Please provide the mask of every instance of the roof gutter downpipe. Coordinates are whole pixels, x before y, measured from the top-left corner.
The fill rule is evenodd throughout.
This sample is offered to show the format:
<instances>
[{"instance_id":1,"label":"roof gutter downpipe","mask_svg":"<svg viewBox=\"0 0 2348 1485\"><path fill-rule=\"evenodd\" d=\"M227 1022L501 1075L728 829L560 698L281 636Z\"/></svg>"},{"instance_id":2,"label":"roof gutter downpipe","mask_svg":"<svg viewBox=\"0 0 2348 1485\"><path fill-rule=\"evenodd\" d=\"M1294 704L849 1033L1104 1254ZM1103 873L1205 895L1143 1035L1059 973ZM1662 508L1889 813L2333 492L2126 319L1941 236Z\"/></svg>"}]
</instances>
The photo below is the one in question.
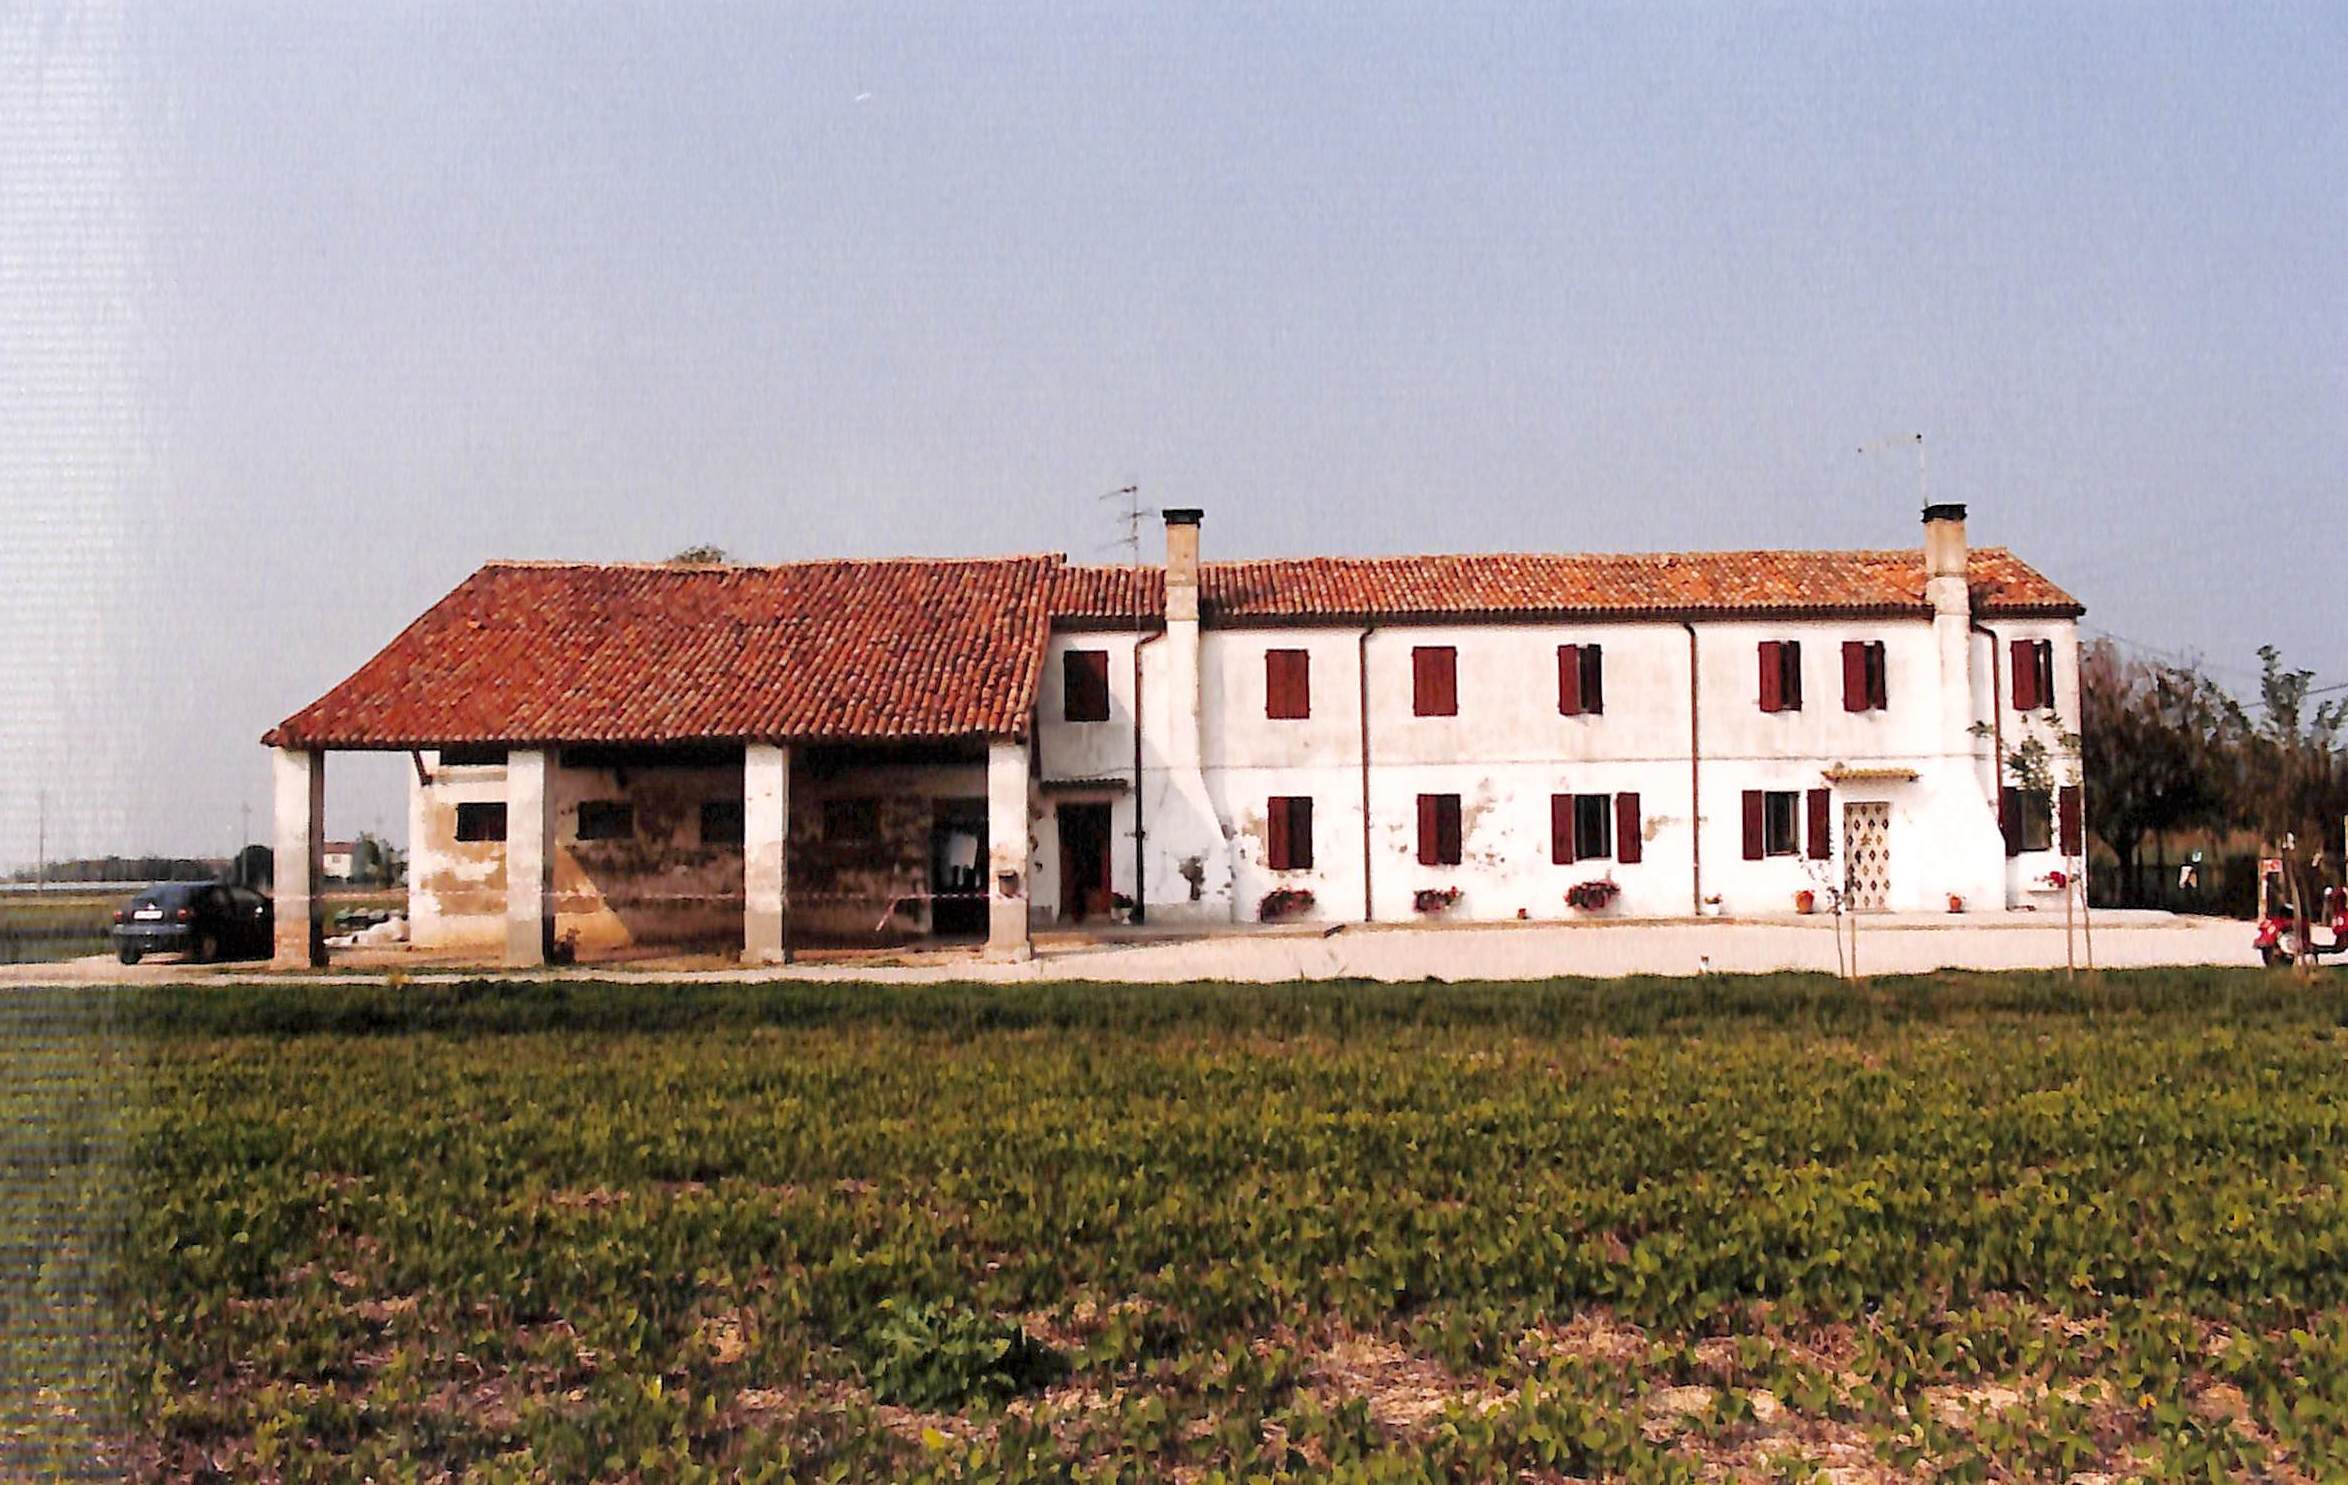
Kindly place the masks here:
<instances>
[{"instance_id":1,"label":"roof gutter downpipe","mask_svg":"<svg viewBox=\"0 0 2348 1485\"><path fill-rule=\"evenodd\" d=\"M1137 634L1132 653L1132 681L1134 888L1131 921L1138 924L1147 921L1144 762L1142 725L1143 705L1143 675L1142 648L1164 636L1165 630L1161 627L1157 632L1145 635Z\"/></svg>"},{"instance_id":2,"label":"roof gutter downpipe","mask_svg":"<svg viewBox=\"0 0 2348 1485\"><path fill-rule=\"evenodd\" d=\"M1699 680L1697 631L1692 623L1682 619L1681 623L1688 636L1690 725L1689 732L1690 780L1691 870L1692 911L1699 919L1703 913L1703 878L1702 857L1700 685Z\"/></svg>"},{"instance_id":3,"label":"roof gutter downpipe","mask_svg":"<svg viewBox=\"0 0 2348 1485\"><path fill-rule=\"evenodd\" d=\"M1374 922L1373 855L1371 803L1371 770L1369 690L1367 678L1366 652L1368 640L1375 631L1376 625L1368 625L1359 633L1357 644L1357 674L1359 695L1360 797L1362 820L1363 920L1365 924Z\"/></svg>"}]
</instances>

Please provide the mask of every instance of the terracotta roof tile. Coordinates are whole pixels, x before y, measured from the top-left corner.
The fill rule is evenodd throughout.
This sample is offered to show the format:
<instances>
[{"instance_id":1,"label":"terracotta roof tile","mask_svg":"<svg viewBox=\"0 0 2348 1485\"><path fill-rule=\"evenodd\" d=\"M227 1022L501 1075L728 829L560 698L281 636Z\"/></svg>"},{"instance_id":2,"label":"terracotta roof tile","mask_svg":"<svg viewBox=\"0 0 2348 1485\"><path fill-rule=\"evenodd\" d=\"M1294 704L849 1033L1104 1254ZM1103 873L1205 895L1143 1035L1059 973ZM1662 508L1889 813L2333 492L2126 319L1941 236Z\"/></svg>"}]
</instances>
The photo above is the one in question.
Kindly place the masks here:
<instances>
[{"instance_id":1,"label":"terracotta roof tile","mask_svg":"<svg viewBox=\"0 0 2348 1485\"><path fill-rule=\"evenodd\" d=\"M436 604L348 679L269 733L271 745L395 749L447 743L601 742L652 743L686 740L872 740L1025 735L1040 667L1056 556L998 559L811 562L771 568L499 563L485 566Z\"/></svg>"},{"instance_id":2,"label":"terracotta roof tile","mask_svg":"<svg viewBox=\"0 0 2348 1485\"><path fill-rule=\"evenodd\" d=\"M1925 610L1922 553L1907 551L1769 551L1627 554L1523 554L1277 559L1202 564L1202 616L1209 625L1375 618L1391 620L1553 615L1636 616L1893 613ZM1116 627L1162 611L1163 573L1158 567L1068 567L1056 574L1053 590L1054 619L1065 627ZM1977 612L1985 616L2073 615L2081 611L2075 599L2002 548L1982 548L1970 553L1969 576Z\"/></svg>"}]
</instances>

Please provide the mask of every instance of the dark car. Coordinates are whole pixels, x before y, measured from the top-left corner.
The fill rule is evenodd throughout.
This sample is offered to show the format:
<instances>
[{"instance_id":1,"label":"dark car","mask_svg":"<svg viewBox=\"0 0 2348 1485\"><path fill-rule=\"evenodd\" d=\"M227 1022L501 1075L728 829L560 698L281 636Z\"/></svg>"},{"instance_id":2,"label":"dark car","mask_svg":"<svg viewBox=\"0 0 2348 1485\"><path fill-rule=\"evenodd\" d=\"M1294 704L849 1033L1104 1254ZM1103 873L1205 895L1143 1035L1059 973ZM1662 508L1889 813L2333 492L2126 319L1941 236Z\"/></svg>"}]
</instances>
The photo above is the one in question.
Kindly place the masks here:
<instances>
[{"instance_id":1,"label":"dark car","mask_svg":"<svg viewBox=\"0 0 2348 1485\"><path fill-rule=\"evenodd\" d=\"M249 888L221 883L164 883L145 889L115 913L111 933L121 962L134 965L146 953L184 952L191 962L270 956L273 950L273 906L270 899Z\"/></svg>"}]
</instances>

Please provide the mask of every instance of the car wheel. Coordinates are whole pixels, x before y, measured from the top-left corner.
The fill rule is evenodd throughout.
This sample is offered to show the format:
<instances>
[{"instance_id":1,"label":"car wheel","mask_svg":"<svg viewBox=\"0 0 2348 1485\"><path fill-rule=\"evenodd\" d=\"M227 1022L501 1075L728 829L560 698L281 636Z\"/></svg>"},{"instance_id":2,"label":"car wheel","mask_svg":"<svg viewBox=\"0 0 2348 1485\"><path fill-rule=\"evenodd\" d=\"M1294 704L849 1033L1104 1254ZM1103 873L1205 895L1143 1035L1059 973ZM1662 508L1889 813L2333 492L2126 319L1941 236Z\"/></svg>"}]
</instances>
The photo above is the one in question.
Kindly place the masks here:
<instances>
[{"instance_id":1,"label":"car wheel","mask_svg":"<svg viewBox=\"0 0 2348 1485\"><path fill-rule=\"evenodd\" d=\"M210 932L204 932L197 937L191 956L191 962L204 963L215 962L219 957L219 941L216 935Z\"/></svg>"},{"instance_id":2,"label":"car wheel","mask_svg":"<svg viewBox=\"0 0 2348 1485\"><path fill-rule=\"evenodd\" d=\"M124 944L118 947L118 960L125 965L136 965L142 957L142 952L139 948L129 944Z\"/></svg>"}]
</instances>

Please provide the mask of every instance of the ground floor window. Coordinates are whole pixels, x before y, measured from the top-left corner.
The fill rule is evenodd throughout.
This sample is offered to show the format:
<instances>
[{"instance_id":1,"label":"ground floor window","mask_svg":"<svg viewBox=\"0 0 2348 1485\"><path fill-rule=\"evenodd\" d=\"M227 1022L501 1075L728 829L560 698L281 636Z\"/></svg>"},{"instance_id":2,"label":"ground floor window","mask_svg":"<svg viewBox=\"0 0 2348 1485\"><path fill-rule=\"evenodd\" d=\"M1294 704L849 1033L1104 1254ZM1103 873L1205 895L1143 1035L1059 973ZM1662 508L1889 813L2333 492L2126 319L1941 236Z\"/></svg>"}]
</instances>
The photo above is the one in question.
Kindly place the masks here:
<instances>
[{"instance_id":1,"label":"ground floor window","mask_svg":"<svg viewBox=\"0 0 2348 1485\"><path fill-rule=\"evenodd\" d=\"M1418 862L1429 865L1458 865L1462 857L1461 799L1457 794L1421 794L1417 801L1418 827Z\"/></svg>"},{"instance_id":2,"label":"ground floor window","mask_svg":"<svg viewBox=\"0 0 2348 1485\"><path fill-rule=\"evenodd\" d=\"M710 800L703 803L700 809L700 825L701 839L704 846L740 847L745 839L744 806L741 800Z\"/></svg>"},{"instance_id":3,"label":"ground floor window","mask_svg":"<svg viewBox=\"0 0 2348 1485\"><path fill-rule=\"evenodd\" d=\"M1267 866L1276 871L1309 869L1313 866L1312 801L1310 797L1272 797L1267 804Z\"/></svg>"},{"instance_id":4,"label":"ground floor window","mask_svg":"<svg viewBox=\"0 0 2348 1485\"><path fill-rule=\"evenodd\" d=\"M2055 845L2053 827L2054 800L2048 791L2006 789L2003 798L2004 828L2010 854L2053 850Z\"/></svg>"},{"instance_id":5,"label":"ground floor window","mask_svg":"<svg viewBox=\"0 0 2348 1485\"><path fill-rule=\"evenodd\" d=\"M1800 849L1800 794L1794 791L1769 791L1764 795L1763 854L1767 856L1796 855Z\"/></svg>"},{"instance_id":6,"label":"ground floor window","mask_svg":"<svg viewBox=\"0 0 2348 1485\"><path fill-rule=\"evenodd\" d=\"M634 812L632 804L620 801L592 800L580 802L576 838L581 841L624 840L634 836Z\"/></svg>"}]
</instances>

